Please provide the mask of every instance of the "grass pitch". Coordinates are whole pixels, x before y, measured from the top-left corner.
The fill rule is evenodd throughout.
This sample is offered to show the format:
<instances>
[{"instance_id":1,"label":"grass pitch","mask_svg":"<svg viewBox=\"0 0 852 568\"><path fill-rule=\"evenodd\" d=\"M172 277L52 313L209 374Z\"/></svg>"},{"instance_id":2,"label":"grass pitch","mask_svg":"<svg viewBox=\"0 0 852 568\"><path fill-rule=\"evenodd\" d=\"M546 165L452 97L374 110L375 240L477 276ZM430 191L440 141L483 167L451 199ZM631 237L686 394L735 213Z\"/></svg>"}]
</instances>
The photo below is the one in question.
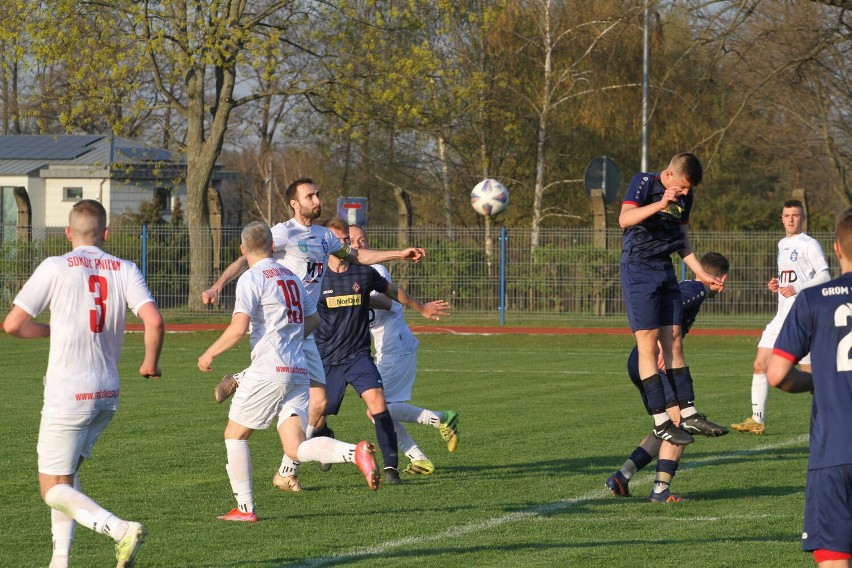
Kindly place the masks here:
<instances>
[{"instance_id":1,"label":"grass pitch","mask_svg":"<svg viewBox=\"0 0 852 568\"><path fill-rule=\"evenodd\" d=\"M235 506L225 471L225 451L222 436L229 404L215 405L211 390L222 374L248 366L248 341L217 359L213 374L199 373L195 360L217 333L168 334L162 357L163 379L147 381L136 374L142 353L141 334L128 334L123 360L120 411L81 470L82 490L120 517L144 522L149 535L137 558L137 567L271 568L275 567L546 566L814 566L810 556L800 552L810 396L770 392L767 434L761 437L734 432L719 439L701 438L688 447L672 489L688 501L665 505L645 502L653 477L653 464L631 481L632 500L617 500L603 486L652 425L624 371L631 336L420 336L419 370L413 403L437 410L452 408L460 414L460 446L451 455L435 429L411 424L408 429L437 467L434 476L404 476L405 483L370 492L354 465L336 465L328 474L307 463L298 472L306 491L299 494L279 493L270 483L282 453L274 430L256 432L251 440L256 508L261 521L252 525L219 521L214 518ZM0 567L47 566L50 556L49 510L39 499L35 450L48 341L22 341L0 334L4 427ZM688 337L686 354L695 377L698 409L723 425L744 419L750 411L751 366L756 337ZM72 566L111 566L114 562L112 540L78 526L71 558ZM338 437L351 442L375 436L357 394L349 390L340 415L330 421Z\"/></svg>"}]
</instances>

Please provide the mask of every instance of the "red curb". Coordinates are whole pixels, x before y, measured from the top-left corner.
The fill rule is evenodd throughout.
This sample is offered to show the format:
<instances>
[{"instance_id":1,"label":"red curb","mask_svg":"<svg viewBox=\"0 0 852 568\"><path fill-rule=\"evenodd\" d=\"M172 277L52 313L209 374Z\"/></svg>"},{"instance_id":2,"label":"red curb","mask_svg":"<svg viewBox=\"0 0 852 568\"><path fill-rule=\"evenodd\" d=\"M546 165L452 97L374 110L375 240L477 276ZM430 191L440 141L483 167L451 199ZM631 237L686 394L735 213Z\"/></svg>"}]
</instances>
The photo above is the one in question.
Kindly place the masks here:
<instances>
[{"instance_id":1,"label":"red curb","mask_svg":"<svg viewBox=\"0 0 852 568\"><path fill-rule=\"evenodd\" d=\"M624 328L576 328L542 327L490 326L411 326L413 333L434 333L488 335L522 334L527 335L631 335L630 329ZM759 336L763 331L759 329L701 329L691 331L689 335L702 336ZM175 332L220 331L225 329L228 324L216 323L198 323L170 324L166 323L167 331ZM143 331L143 325L133 323L126 326L127 331Z\"/></svg>"}]
</instances>

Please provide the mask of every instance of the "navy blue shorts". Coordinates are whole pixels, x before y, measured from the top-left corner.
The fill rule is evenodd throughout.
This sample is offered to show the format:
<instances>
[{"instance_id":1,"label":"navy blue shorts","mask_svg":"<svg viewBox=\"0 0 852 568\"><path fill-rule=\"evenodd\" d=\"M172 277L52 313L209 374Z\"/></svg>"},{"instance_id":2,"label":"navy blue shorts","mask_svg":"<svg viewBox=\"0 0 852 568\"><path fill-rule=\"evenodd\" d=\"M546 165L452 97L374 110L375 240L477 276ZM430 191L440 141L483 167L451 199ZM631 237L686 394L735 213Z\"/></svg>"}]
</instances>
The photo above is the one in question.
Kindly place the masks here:
<instances>
[{"instance_id":1,"label":"navy blue shorts","mask_svg":"<svg viewBox=\"0 0 852 568\"><path fill-rule=\"evenodd\" d=\"M633 262L620 262L620 278L629 324L632 331L651 329L658 329L664 326L681 325L682 315L682 301L678 283L670 258L663 261Z\"/></svg>"},{"instance_id":2,"label":"navy blue shorts","mask_svg":"<svg viewBox=\"0 0 852 568\"><path fill-rule=\"evenodd\" d=\"M646 395L642 386L638 366L638 350L635 346L628 357L627 366L627 370L631 381L639 391L644 406L649 415L654 415L648 404ZM665 396L666 408L677 406L678 402L676 392L674 386L665 373L660 372L664 392Z\"/></svg>"},{"instance_id":3,"label":"navy blue shorts","mask_svg":"<svg viewBox=\"0 0 852 568\"><path fill-rule=\"evenodd\" d=\"M808 470L805 501L804 526L802 537L802 550L807 551L821 549L852 554L852 465L847 464L828 468Z\"/></svg>"},{"instance_id":4,"label":"navy blue shorts","mask_svg":"<svg viewBox=\"0 0 852 568\"><path fill-rule=\"evenodd\" d=\"M347 385L351 384L359 396L365 391L376 388L383 388L382 379L370 354L365 353L339 365L325 365L327 404L324 415L336 415L340 408Z\"/></svg>"}]
</instances>

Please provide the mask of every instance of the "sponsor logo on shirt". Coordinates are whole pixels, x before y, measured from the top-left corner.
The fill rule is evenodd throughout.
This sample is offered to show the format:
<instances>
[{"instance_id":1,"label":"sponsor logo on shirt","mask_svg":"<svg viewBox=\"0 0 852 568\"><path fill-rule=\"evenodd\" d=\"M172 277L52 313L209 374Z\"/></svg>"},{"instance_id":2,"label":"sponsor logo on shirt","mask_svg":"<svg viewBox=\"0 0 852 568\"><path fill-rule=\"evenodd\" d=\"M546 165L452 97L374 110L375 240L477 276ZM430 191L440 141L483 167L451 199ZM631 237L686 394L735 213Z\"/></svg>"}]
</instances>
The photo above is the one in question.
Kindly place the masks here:
<instances>
[{"instance_id":1,"label":"sponsor logo on shirt","mask_svg":"<svg viewBox=\"0 0 852 568\"><path fill-rule=\"evenodd\" d=\"M91 392L83 392L74 394L77 401L93 400L114 398L118 398L119 390L101 390L103 391Z\"/></svg>"},{"instance_id":2,"label":"sponsor logo on shirt","mask_svg":"<svg viewBox=\"0 0 852 568\"><path fill-rule=\"evenodd\" d=\"M673 217L674 219L681 220L684 209L683 205L676 202L672 202L660 213Z\"/></svg>"},{"instance_id":3,"label":"sponsor logo on shirt","mask_svg":"<svg viewBox=\"0 0 852 568\"><path fill-rule=\"evenodd\" d=\"M336 308L360 306L362 302L361 296L353 294L354 295L348 295L328 297L326 299L326 304L328 308Z\"/></svg>"},{"instance_id":4,"label":"sponsor logo on shirt","mask_svg":"<svg viewBox=\"0 0 852 568\"><path fill-rule=\"evenodd\" d=\"M300 367L280 366L276 366L275 371L281 373L286 373L306 375L308 374L308 369Z\"/></svg>"}]
</instances>

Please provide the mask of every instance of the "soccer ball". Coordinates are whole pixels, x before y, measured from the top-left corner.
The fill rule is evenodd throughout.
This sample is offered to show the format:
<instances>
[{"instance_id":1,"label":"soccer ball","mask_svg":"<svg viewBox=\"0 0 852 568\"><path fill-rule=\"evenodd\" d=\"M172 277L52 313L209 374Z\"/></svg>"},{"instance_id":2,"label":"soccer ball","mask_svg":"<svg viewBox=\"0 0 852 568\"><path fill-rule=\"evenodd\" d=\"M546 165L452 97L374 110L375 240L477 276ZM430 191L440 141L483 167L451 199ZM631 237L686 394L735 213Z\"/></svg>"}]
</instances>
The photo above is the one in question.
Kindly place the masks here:
<instances>
[{"instance_id":1,"label":"soccer ball","mask_svg":"<svg viewBox=\"0 0 852 568\"><path fill-rule=\"evenodd\" d=\"M509 199L509 192L503 184L494 179L485 179L477 184L471 192L471 205L477 213L487 216L495 215L501 212L507 207Z\"/></svg>"}]
</instances>

